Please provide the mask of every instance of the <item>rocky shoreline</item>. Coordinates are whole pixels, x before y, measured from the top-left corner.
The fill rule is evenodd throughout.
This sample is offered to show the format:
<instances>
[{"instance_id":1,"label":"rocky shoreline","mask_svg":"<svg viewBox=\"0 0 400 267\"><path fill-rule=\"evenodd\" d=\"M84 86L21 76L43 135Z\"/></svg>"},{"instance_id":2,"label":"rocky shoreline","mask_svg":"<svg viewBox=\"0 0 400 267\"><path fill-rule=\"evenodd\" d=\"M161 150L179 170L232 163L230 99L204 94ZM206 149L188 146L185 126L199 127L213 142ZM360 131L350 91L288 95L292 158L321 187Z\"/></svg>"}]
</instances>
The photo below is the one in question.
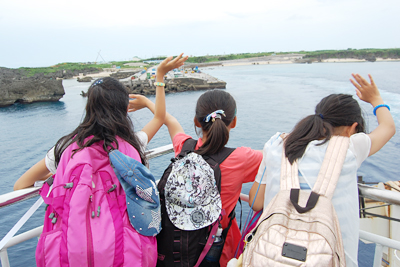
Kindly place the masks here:
<instances>
[{"instance_id":1,"label":"rocky shoreline","mask_svg":"<svg viewBox=\"0 0 400 267\"><path fill-rule=\"evenodd\" d=\"M0 67L0 107L4 107L12 105L15 103L30 103L37 102L58 101L65 93L62 83L62 79L67 79L79 75L79 73L89 74L90 73L99 73L100 70L93 68L77 71L60 71L47 74L41 73L30 76L24 69L9 69Z\"/></svg>"}]
</instances>

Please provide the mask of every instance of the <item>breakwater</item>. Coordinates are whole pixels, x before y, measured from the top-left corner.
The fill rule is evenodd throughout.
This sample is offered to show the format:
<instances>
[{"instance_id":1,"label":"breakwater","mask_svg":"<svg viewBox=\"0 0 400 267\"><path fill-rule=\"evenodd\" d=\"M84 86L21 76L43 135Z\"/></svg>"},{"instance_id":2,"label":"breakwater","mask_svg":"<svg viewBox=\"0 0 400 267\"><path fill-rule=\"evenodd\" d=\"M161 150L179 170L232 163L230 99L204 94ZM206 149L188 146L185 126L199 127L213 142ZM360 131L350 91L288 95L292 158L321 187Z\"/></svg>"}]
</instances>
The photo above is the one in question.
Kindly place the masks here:
<instances>
[{"instance_id":1,"label":"breakwater","mask_svg":"<svg viewBox=\"0 0 400 267\"><path fill-rule=\"evenodd\" d=\"M214 89L226 89L226 82L221 80L206 73L201 72L196 69L196 71L191 68L185 68L185 70L174 72L172 71L166 74L164 78L165 86L165 93L176 93L188 91L194 91ZM101 73L95 77L78 77L76 81L83 82L91 82L99 77L110 76L120 80L119 81L127 87L129 93L133 94L154 95L156 91L156 87L154 86L155 76L154 77L155 72L141 70L136 72L128 71L122 71L110 74L106 73ZM81 95L86 97L87 92L82 91Z\"/></svg>"},{"instance_id":2,"label":"breakwater","mask_svg":"<svg viewBox=\"0 0 400 267\"><path fill-rule=\"evenodd\" d=\"M193 91L215 89L226 89L226 82L218 79L212 76L205 73L191 73L183 74L182 77L174 77L174 74L167 74L164 80L165 84L165 93L175 93L189 91ZM143 79L140 77L132 79L133 75L131 78L120 80L128 89L129 92L135 94L152 95L156 94L155 93L154 79Z\"/></svg>"}]
</instances>

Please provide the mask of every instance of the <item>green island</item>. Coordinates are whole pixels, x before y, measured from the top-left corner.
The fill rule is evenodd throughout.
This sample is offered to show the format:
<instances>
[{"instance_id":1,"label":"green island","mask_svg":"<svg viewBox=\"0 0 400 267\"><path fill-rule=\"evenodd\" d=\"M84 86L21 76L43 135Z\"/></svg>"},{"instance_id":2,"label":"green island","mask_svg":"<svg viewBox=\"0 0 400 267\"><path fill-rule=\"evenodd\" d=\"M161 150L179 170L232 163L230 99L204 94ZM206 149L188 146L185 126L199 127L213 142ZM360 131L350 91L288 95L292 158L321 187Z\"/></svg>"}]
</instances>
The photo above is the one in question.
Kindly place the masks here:
<instances>
[{"instance_id":1,"label":"green island","mask_svg":"<svg viewBox=\"0 0 400 267\"><path fill-rule=\"evenodd\" d=\"M361 59L370 61L374 61L378 58L387 59L400 59L400 48L377 49L373 48L357 49L348 48L347 50L322 50L312 51L270 52L248 53L243 53L219 55L210 55L189 57L186 63L217 63L223 61L273 56L293 54L303 55L303 59L307 59L317 62L326 59L335 58L342 59L346 58ZM112 62L99 64L94 62L82 63L61 63L53 66L36 68L23 67L19 68L21 75L25 75L28 77L35 76L35 74L43 74L45 75L61 71L82 72L100 70L116 67L120 69L129 69L140 68L140 66L132 66L128 63L138 63L138 61L110 61ZM141 60L140 62L153 61L165 59L167 57L156 57ZM156 64L149 64L150 66Z\"/></svg>"}]
</instances>

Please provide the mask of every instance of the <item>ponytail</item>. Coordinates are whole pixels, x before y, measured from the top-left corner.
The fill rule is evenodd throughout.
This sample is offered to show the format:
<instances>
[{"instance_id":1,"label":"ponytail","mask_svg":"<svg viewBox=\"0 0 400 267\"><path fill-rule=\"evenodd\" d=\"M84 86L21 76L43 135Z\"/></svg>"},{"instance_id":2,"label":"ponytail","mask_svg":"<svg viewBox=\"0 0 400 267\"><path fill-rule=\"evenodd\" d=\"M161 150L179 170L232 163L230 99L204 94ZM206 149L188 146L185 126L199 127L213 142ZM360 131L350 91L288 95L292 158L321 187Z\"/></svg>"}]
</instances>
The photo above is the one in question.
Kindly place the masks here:
<instances>
[{"instance_id":1,"label":"ponytail","mask_svg":"<svg viewBox=\"0 0 400 267\"><path fill-rule=\"evenodd\" d=\"M302 157L304 153L309 142L313 140L322 140L321 145L331 138L333 129L331 125L323 120L319 115L310 115L300 121L295 127L291 134L285 139L285 155L288 159L291 164L297 159Z\"/></svg>"},{"instance_id":2,"label":"ponytail","mask_svg":"<svg viewBox=\"0 0 400 267\"><path fill-rule=\"evenodd\" d=\"M220 119L217 119L213 122L207 122L212 124L207 132L207 138L205 142L203 144L196 152L201 155L205 155L206 154L211 155L216 153L222 149L227 143L229 139L229 132L227 127L224 122Z\"/></svg>"},{"instance_id":3,"label":"ponytail","mask_svg":"<svg viewBox=\"0 0 400 267\"><path fill-rule=\"evenodd\" d=\"M201 155L211 155L220 151L227 143L229 139L229 132L228 127L236 116L236 103L233 97L225 91L221 90L209 90L199 97L196 107L196 119L199 123L204 134L206 134L207 138L203 145L195 152Z\"/></svg>"},{"instance_id":4,"label":"ponytail","mask_svg":"<svg viewBox=\"0 0 400 267\"><path fill-rule=\"evenodd\" d=\"M335 127L344 126L350 126L355 122L357 122L356 132L365 132L365 123L361 113L361 109L358 103L351 95L343 94L332 94L320 100L320 103L316 106L314 115L310 115L300 121L289 135L284 141L285 155L291 164L297 159L302 157L309 143L314 140L321 140L320 146L321 145L327 142L331 137Z\"/></svg>"}]
</instances>

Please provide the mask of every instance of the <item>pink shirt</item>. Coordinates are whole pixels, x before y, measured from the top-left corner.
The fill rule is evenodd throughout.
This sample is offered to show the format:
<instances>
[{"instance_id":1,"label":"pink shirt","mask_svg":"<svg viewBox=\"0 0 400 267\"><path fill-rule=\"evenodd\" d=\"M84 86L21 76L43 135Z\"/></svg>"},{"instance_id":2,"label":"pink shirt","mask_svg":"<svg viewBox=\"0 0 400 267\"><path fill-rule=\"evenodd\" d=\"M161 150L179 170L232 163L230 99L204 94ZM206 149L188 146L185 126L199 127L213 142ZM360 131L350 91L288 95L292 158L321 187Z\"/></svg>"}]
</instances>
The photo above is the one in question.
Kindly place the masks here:
<instances>
[{"instance_id":1,"label":"pink shirt","mask_svg":"<svg viewBox=\"0 0 400 267\"><path fill-rule=\"evenodd\" d=\"M254 181L257 174L258 168L262 160L262 152L246 147L237 147L230 155L220 166L221 174L221 193L222 207L228 215L232 211L238 201L242 186L243 183L252 182ZM220 262L221 266L225 266L230 259L234 257L235 251L241 236L237 223L235 218L227 236ZM182 133L178 133L173 140L173 145L176 157L180 152L184 142L192 136ZM224 216L221 227L226 228L229 222L228 216ZM195 149L198 149L202 144L202 140L198 139Z\"/></svg>"}]
</instances>

